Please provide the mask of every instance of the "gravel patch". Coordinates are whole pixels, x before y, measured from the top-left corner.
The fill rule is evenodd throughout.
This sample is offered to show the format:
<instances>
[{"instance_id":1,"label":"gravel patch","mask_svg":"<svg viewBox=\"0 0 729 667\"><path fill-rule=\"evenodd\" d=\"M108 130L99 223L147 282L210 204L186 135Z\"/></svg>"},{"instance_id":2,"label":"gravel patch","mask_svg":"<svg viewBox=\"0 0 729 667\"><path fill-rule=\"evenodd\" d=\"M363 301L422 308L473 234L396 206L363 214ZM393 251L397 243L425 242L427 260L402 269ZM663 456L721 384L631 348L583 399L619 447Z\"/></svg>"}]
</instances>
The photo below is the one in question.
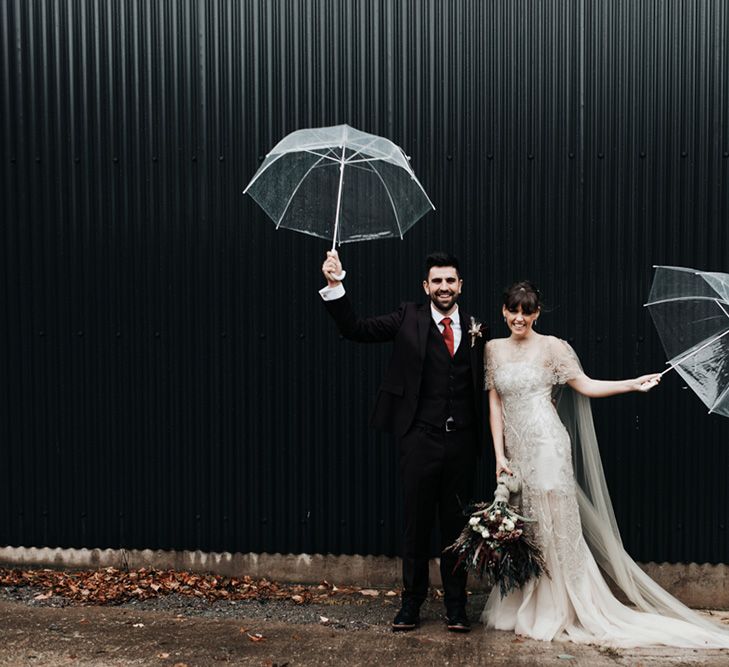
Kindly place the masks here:
<instances>
[{"instance_id":1,"label":"gravel patch","mask_svg":"<svg viewBox=\"0 0 729 667\"><path fill-rule=\"evenodd\" d=\"M390 624L400 605L400 596L388 597L385 590L380 590L376 596L365 596L359 593L335 595L324 603L316 602L299 604L289 600L225 600L209 601L203 598L172 593L143 600L128 600L119 604L109 605L121 609L168 612L184 617L197 617L215 619L239 619L282 622L297 625L320 624L334 629L351 631L376 629L391 632ZM61 608L71 606L81 607L87 606L60 596L43 597L41 589L29 586L0 586L0 600L20 602L30 607L44 607ZM422 622L445 622L445 607L435 591L420 610ZM469 595L467 610L472 621L477 622L487 596L482 593Z\"/></svg>"}]
</instances>

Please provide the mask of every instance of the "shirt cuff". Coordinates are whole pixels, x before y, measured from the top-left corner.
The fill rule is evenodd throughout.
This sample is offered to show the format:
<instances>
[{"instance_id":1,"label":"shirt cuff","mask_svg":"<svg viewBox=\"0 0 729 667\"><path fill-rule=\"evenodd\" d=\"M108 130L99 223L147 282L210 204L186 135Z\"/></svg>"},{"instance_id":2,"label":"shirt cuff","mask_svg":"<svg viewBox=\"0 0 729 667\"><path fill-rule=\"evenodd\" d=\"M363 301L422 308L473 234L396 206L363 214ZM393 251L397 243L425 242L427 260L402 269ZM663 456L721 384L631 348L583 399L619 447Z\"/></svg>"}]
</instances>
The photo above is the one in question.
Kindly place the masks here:
<instances>
[{"instance_id":1,"label":"shirt cuff","mask_svg":"<svg viewBox=\"0 0 729 667\"><path fill-rule=\"evenodd\" d=\"M324 301L330 301L335 300L341 298L345 295L345 290L343 284L340 283L338 286L332 287L326 286L318 291Z\"/></svg>"}]
</instances>

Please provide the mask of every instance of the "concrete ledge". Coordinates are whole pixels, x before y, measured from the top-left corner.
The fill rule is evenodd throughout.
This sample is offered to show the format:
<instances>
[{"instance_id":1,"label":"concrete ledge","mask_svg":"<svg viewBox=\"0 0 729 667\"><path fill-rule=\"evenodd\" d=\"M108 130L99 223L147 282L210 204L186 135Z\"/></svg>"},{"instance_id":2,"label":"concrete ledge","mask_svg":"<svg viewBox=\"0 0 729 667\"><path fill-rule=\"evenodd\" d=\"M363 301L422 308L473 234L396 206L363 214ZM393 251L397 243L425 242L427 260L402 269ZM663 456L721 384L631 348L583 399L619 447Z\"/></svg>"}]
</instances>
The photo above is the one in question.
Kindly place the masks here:
<instances>
[{"instance_id":1,"label":"concrete ledge","mask_svg":"<svg viewBox=\"0 0 729 667\"><path fill-rule=\"evenodd\" d=\"M302 554L210 553L199 551L180 551L105 549L81 549L0 547L0 564L11 567L47 567L63 569L84 569L110 567L136 569L143 567L217 573L224 576L248 576L292 583L318 583L324 580L340 585L354 585L364 587L399 587L401 579L401 559L378 556ZM658 584L687 605L696 608L729 609L729 567L725 564L667 564L648 563L640 565ZM437 558L430 562L430 577L433 585L440 586ZM471 588L478 590L483 588L478 581L472 581Z\"/></svg>"}]
</instances>

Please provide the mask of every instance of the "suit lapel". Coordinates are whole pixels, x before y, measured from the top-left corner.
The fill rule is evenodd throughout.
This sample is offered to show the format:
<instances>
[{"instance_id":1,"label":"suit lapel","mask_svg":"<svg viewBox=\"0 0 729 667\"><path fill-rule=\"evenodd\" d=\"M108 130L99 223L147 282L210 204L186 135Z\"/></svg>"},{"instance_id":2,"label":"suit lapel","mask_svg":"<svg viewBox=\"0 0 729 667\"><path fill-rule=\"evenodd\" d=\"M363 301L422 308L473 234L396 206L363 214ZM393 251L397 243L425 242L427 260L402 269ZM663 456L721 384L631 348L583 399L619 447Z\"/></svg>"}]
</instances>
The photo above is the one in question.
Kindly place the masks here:
<instances>
[{"instance_id":1,"label":"suit lapel","mask_svg":"<svg viewBox=\"0 0 729 667\"><path fill-rule=\"evenodd\" d=\"M468 331L470 324L470 317L463 312L459 309L459 314L461 330L461 345L467 342L470 347L470 339L468 335Z\"/></svg>"},{"instance_id":2,"label":"suit lapel","mask_svg":"<svg viewBox=\"0 0 729 667\"><path fill-rule=\"evenodd\" d=\"M475 348L471 347L471 340L468 331L470 327L470 317L459 309L461 331L461 338L460 345L465 345L469 351L469 353L471 360L471 364L473 367L473 357Z\"/></svg>"},{"instance_id":3,"label":"suit lapel","mask_svg":"<svg viewBox=\"0 0 729 667\"><path fill-rule=\"evenodd\" d=\"M468 332L470 328L470 316L459 310L461 323L461 341L460 345L468 345L469 355L473 384L476 391L480 391L482 387L481 369L482 367L478 356L483 354L483 347L478 343L482 340L476 337L474 346L471 345L471 337Z\"/></svg>"},{"instance_id":4,"label":"suit lapel","mask_svg":"<svg viewBox=\"0 0 729 667\"><path fill-rule=\"evenodd\" d=\"M417 314L418 331L420 355L422 359L425 359L428 334L430 325L432 319L429 305L421 306Z\"/></svg>"}]
</instances>

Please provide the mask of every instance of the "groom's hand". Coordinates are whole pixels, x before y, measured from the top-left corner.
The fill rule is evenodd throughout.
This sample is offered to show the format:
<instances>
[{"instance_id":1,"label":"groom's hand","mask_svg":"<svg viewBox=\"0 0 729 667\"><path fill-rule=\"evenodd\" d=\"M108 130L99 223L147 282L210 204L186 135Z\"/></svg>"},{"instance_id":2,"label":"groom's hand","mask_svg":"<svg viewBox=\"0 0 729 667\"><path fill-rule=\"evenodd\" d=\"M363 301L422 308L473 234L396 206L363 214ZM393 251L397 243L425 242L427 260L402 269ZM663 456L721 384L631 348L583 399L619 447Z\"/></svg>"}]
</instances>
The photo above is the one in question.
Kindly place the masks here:
<instances>
[{"instance_id":1,"label":"groom's hand","mask_svg":"<svg viewBox=\"0 0 729 667\"><path fill-rule=\"evenodd\" d=\"M322 272L327 281L328 287L332 288L341 284L341 277L343 273L342 265L336 250L327 251L327 257L322 266Z\"/></svg>"}]
</instances>

